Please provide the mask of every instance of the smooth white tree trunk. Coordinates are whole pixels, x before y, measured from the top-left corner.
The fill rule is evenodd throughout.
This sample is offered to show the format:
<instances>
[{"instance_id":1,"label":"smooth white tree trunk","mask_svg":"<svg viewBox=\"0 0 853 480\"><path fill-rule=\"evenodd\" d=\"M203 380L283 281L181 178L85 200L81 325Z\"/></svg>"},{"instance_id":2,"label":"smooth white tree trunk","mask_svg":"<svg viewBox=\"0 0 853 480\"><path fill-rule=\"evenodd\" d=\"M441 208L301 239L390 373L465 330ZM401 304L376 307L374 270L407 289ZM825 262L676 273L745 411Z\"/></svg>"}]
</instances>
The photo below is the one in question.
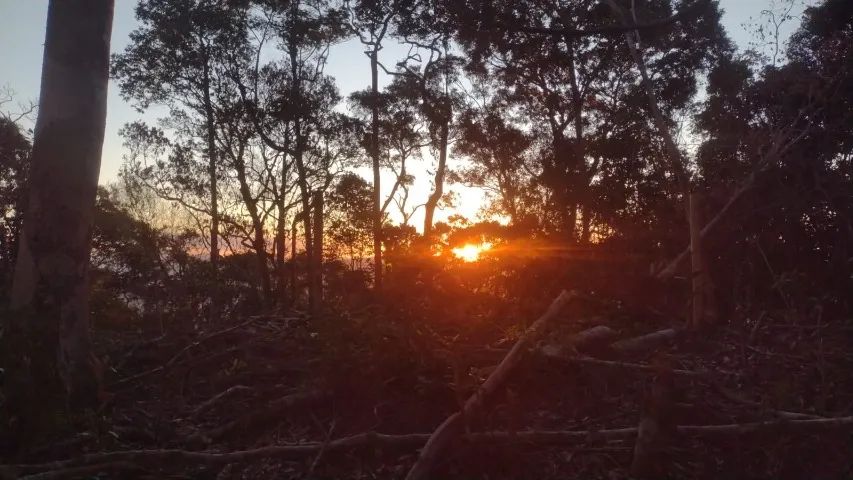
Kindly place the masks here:
<instances>
[{"instance_id":1,"label":"smooth white tree trunk","mask_svg":"<svg viewBox=\"0 0 853 480\"><path fill-rule=\"evenodd\" d=\"M95 385L91 362L88 302L88 271L94 209L104 134L109 66L109 52L114 0L51 0L49 5L38 116L35 132L29 188L29 201L20 242L10 304L20 328L36 338L44 351L33 355L57 355L45 363L53 366L70 398L90 397Z\"/></svg>"}]
</instances>

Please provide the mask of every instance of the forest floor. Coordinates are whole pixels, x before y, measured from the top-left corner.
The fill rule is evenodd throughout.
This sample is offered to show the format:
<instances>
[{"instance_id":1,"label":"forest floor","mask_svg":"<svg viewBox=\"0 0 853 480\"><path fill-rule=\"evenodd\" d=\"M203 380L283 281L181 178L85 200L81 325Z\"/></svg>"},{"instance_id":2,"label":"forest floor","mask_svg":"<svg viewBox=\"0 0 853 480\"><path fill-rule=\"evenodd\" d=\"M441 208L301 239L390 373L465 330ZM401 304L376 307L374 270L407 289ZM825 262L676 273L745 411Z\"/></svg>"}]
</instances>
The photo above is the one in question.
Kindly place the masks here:
<instances>
[{"instance_id":1,"label":"forest floor","mask_svg":"<svg viewBox=\"0 0 853 480\"><path fill-rule=\"evenodd\" d=\"M102 406L59 437L19 459L16 474L44 478L101 478L204 478L215 479L404 478L430 434L471 396L518 339L524 328L488 321L473 329L451 324L415 326L376 306L353 313L331 312L315 320L298 311L231 320L190 333L176 333L142 342L137 331L116 331L100 336L99 350L107 366ZM531 345L503 389L487 402L480 414L466 419L466 433L432 465L433 478L484 479L630 478L639 421L657 411L659 449L653 458L660 478L853 478L853 354L850 327L816 312L804 314L785 309L737 314L695 335L665 315L633 311L611 298L582 299L572 303L550 322L548 330ZM838 426L811 428L810 419L840 418ZM618 341L662 330L667 332L637 344ZM719 431L691 432L689 426L728 425ZM664 378L672 380L664 399L656 387ZM194 455L188 452L240 452L227 455ZM99 452L129 452L113 457Z\"/></svg>"}]
</instances>

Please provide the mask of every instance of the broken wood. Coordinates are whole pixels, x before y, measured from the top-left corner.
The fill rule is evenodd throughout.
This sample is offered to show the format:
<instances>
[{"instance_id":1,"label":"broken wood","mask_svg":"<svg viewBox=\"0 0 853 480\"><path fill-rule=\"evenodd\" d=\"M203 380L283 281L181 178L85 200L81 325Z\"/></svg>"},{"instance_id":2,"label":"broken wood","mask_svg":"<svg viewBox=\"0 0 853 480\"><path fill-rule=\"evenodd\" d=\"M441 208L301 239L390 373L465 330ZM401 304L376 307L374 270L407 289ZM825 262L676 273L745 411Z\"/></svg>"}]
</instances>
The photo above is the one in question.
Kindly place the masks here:
<instances>
[{"instance_id":1,"label":"broken wood","mask_svg":"<svg viewBox=\"0 0 853 480\"><path fill-rule=\"evenodd\" d=\"M781 410L770 409L759 402L753 401L744 397L738 393L716 382L712 382L711 386L726 399L739 404L751 406L772 414L780 418L792 420L803 419L811 419L826 418L818 415Z\"/></svg>"},{"instance_id":2,"label":"broken wood","mask_svg":"<svg viewBox=\"0 0 853 480\"><path fill-rule=\"evenodd\" d=\"M582 331L572 335L569 339L571 345L577 350L581 351L610 343L618 337L618 332L608 326L600 325Z\"/></svg>"},{"instance_id":3,"label":"broken wood","mask_svg":"<svg viewBox=\"0 0 853 480\"><path fill-rule=\"evenodd\" d=\"M674 339L681 333L679 329L670 328L635 337L618 341L611 344L611 350L620 355L632 355L648 351Z\"/></svg>"},{"instance_id":4,"label":"broken wood","mask_svg":"<svg viewBox=\"0 0 853 480\"><path fill-rule=\"evenodd\" d=\"M758 175L764 168L775 163L800 139L804 136L807 130L805 129L796 134L788 129L781 129L775 134L772 142L766 153L762 156L748 176L738 187L719 211L701 230L701 239L704 240L729 212L733 207L754 185ZM655 279L664 280L673 277L678 269L691 253L690 245L682 251L665 267L655 274Z\"/></svg>"},{"instance_id":5,"label":"broken wood","mask_svg":"<svg viewBox=\"0 0 853 480\"><path fill-rule=\"evenodd\" d=\"M674 388L674 380L672 375L668 370L668 365L665 364L657 368L658 374L654 380L651 390L646 396L634 446L632 462L630 469L632 477L639 479L655 479L668 477L668 461L666 453L675 430L672 418L672 413L675 407L673 396Z\"/></svg>"},{"instance_id":6,"label":"broken wood","mask_svg":"<svg viewBox=\"0 0 853 480\"><path fill-rule=\"evenodd\" d=\"M329 398L330 392L323 390L315 389L291 394L272 401L264 408L249 413L235 420L218 427L190 437L188 441L195 444L212 442L222 438L236 431L242 431L257 427L266 423L275 423L291 410L299 408L307 404L315 404Z\"/></svg>"},{"instance_id":7,"label":"broken wood","mask_svg":"<svg viewBox=\"0 0 853 480\"><path fill-rule=\"evenodd\" d=\"M547 350L544 348L540 351L545 357L557 360L572 363L577 363L590 365L632 370L655 373L659 370L652 365L606 360L596 358L587 356L575 356L554 354L552 350ZM671 372L675 375L696 378L703 378L709 376L706 373L688 370L678 369L672 369Z\"/></svg>"},{"instance_id":8,"label":"broken wood","mask_svg":"<svg viewBox=\"0 0 853 480\"><path fill-rule=\"evenodd\" d=\"M474 394L468 398L461 410L448 417L434 432L427 442L414 465L406 476L406 480L420 480L427 477L431 468L447 445L463 431L466 417L470 418L481 409L485 401L503 385L511 373L524 357L529 348L542 333L549 322L560 313L563 309L576 295L563 290L552 303L546 312L529 327L494 371Z\"/></svg>"},{"instance_id":9,"label":"broken wood","mask_svg":"<svg viewBox=\"0 0 853 480\"><path fill-rule=\"evenodd\" d=\"M146 377L159 372L164 372L175 366L176 362L188 352L201 344L219 336L249 325L259 320L259 317L250 317L252 318L238 324L206 335L184 347L164 364L155 368L127 377L117 380L114 384L122 384L132 382Z\"/></svg>"},{"instance_id":10,"label":"broken wood","mask_svg":"<svg viewBox=\"0 0 853 480\"><path fill-rule=\"evenodd\" d=\"M690 234L691 260L692 312L690 324L692 329L697 330L703 326L705 318L705 268L702 256L700 225L699 195L695 192L691 192L689 199L690 220L689 224Z\"/></svg>"},{"instance_id":11,"label":"broken wood","mask_svg":"<svg viewBox=\"0 0 853 480\"><path fill-rule=\"evenodd\" d=\"M653 122L664 145L669 164L668 166L678 185L683 195L688 195L690 183L690 175L687 169L687 163L676 143L673 135L670 131L663 113L660 108L660 103L650 78L641 48L639 30L626 30L623 34L632 59L639 70L641 83L646 95ZM611 10L624 27L629 27L632 23L627 14L615 0L605 0Z\"/></svg>"},{"instance_id":12,"label":"broken wood","mask_svg":"<svg viewBox=\"0 0 853 480\"><path fill-rule=\"evenodd\" d=\"M34 464L25 464L0 466L0 474L12 478L30 479L37 478L74 478L70 477L36 477L33 475L77 467L126 462L127 467L157 464L157 468L172 467L183 464L224 465L267 458L274 458L282 460L297 460L316 455L323 447L326 454L366 447L405 450L419 448L434 436L428 433L393 435L367 432L329 442L315 442L300 444L271 445L249 450L222 452L205 452L176 449L150 450L130 450L84 454L73 459ZM527 444L539 446L556 446L607 440L632 440L637 434L637 427L581 431L538 431L473 433L460 436L461 442L469 444ZM777 420L736 424L679 426L675 429L677 434L689 437L711 437L735 435L744 435L775 430L802 432L814 432L853 427L853 416L844 417L797 420Z\"/></svg>"},{"instance_id":13,"label":"broken wood","mask_svg":"<svg viewBox=\"0 0 853 480\"><path fill-rule=\"evenodd\" d=\"M235 385L207 400L198 405L193 411L190 418L197 418L225 399L234 396L235 394L253 390L249 387L244 385Z\"/></svg>"}]
</instances>

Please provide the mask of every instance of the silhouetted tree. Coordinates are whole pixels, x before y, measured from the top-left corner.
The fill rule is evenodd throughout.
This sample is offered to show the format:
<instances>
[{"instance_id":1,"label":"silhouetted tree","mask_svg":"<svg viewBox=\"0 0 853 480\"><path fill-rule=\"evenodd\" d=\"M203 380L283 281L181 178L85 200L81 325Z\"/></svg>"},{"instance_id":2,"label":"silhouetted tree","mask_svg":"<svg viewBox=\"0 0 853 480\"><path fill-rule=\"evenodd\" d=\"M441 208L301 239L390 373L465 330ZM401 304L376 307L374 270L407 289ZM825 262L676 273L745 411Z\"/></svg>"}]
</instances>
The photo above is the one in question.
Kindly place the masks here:
<instances>
[{"instance_id":1,"label":"silhouetted tree","mask_svg":"<svg viewBox=\"0 0 853 480\"><path fill-rule=\"evenodd\" d=\"M153 105L169 105L174 126L194 138L201 140L207 161L207 176L208 208L210 220L209 244L210 260L215 276L218 269L219 259L220 218L218 178L219 158L216 137L216 100L225 81L225 61L230 56L239 54L246 31L246 1L235 1L226 3L205 1L143 0L136 6L136 18L142 25L130 35L131 41L124 53L113 56L112 75L119 80L119 87L124 98L135 101L140 109L146 109ZM214 317L218 315L218 295L213 294L211 312Z\"/></svg>"},{"instance_id":2,"label":"silhouetted tree","mask_svg":"<svg viewBox=\"0 0 853 480\"><path fill-rule=\"evenodd\" d=\"M18 247L18 241L25 212L27 193L26 186L32 146L30 142L22 133L19 126L11 121L0 117L0 285L4 286L7 293L11 284Z\"/></svg>"}]
</instances>

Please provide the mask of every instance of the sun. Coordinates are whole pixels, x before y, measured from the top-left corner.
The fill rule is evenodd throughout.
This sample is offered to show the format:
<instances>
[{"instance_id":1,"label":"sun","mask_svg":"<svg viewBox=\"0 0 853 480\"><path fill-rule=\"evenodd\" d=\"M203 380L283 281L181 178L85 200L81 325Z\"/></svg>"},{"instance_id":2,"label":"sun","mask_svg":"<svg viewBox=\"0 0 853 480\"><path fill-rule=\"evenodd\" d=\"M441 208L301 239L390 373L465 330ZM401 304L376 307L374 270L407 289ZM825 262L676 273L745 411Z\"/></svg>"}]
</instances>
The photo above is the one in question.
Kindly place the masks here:
<instances>
[{"instance_id":1,"label":"sun","mask_svg":"<svg viewBox=\"0 0 853 480\"><path fill-rule=\"evenodd\" d=\"M480 254L492 248L492 243L485 242L478 245L476 244L466 244L462 246L454 248L451 251L456 257L466 262L473 262L479 260Z\"/></svg>"}]
</instances>

